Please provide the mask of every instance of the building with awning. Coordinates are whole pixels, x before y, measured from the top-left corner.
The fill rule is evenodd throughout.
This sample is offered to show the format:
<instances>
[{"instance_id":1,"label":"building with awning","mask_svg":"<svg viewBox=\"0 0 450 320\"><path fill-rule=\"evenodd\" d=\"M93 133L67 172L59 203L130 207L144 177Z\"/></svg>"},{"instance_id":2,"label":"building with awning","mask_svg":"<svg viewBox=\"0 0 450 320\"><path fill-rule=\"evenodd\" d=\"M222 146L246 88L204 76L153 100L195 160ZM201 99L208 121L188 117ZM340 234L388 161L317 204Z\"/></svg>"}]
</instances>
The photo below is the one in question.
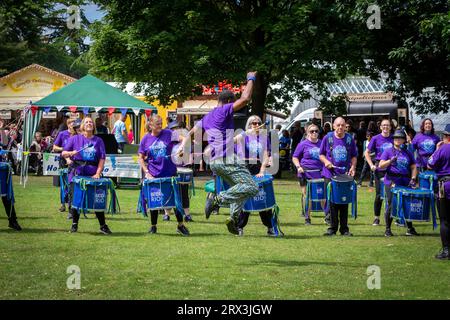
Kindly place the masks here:
<instances>
[{"instance_id":1,"label":"building with awning","mask_svg":"<svg viewBox=\"0 0 450 320\"><path fill-rule=\"evenodd\" d=\"M32 64L28 66L11 73L0 78L0 119L10 120L14 118L16 113L21 110L32 101L37 101L43 98L65 86L77 80L69 76L37 64Z\"/></svg>"}]
</instances>

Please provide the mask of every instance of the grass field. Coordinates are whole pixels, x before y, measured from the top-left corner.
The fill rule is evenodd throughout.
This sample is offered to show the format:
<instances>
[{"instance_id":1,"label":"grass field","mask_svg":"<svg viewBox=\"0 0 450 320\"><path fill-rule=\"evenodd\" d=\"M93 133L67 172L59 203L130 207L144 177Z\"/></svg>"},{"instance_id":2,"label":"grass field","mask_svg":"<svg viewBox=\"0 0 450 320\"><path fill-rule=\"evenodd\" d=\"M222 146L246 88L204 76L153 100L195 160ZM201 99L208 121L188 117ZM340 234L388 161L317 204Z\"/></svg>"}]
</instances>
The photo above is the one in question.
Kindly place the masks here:
<instances>
[{"instance_id":1,"label":"grass field","mask_svg":"<svg viewBox=\"0 0 450 320\"><path fill-rule=\"evenodd\" d=\"M350 220L350 227L353 237L323 237L327 227L317 213L312 226L305 226L299 215L299 195L297 182L293 179L275 180L275 187L284 238L268 238L258 214L252 214L243 238L229 234L224 223L229 211L226 209L206 220L203 213L205 196L203 189L205 179L196 181L196 196L192 199L191 210L195 221L187 225L192 235L186 238L175 233L176 223L174 217L168 223L159 219L157 236L148 234L149 221L135 213L138 190L118 190L122 213L108 218L107 222L114 234L108 236L100 235L98 221L91 216L87 219L80 218L79 233L69 234L71 222L66 219L66 215L58 212L58 189L52 186L52 178L31 176L26 189L19 185L17 177L13 179L19 221L24 230L18 233L7 228L8 223L2 206L0 216L0 299L450 299L450 261L437 261L434 257L441 245L438 230L433 231L431 223L419 223L415 226L421 237L405 237L405 228L393 227L394 238L384 238L384 226L372 227L374 192L365 187L358 190L358 220ZM67 290L67 267L75 264L81 269L81 290ZM381 289L369 290L367 286L367 268L371 265L379 266L381 274Z\"/></svg>"}]
</instances>

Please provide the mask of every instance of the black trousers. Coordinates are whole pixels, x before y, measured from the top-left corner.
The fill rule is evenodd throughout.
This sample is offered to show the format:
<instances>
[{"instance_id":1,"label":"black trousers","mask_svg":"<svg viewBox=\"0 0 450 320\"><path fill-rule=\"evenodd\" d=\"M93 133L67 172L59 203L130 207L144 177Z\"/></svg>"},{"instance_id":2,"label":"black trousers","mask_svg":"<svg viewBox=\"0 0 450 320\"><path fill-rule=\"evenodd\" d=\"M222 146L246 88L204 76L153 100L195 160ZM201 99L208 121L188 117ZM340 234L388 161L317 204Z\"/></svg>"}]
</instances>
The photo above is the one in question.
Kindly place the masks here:
<instances>
[{"instance_id":1,"label":"black trousers","mask_svg":"<svg viewBox=\"0 0 450 320\"><path fill-rule=\"evenodd\" d=\"M9 220L12 221L18 220L17 219L14 204L13 206L12 201L7 199L7 196L2 196L2 201L7 215Z\"/></svg>"},{"instance_id":2,"label":"black trousers","mask_svg":"<svg viewBox=\"0 0 450 320\"><path fill-rule=\"evenodd\" d=\"M329 215L330 213L330 226L328 230L336 234L338 230L342 234L349 231L348 222L348 212L349 204L336 204L330 202L329 204L330 210ZM324 179L327 187L331 180L326 178Z\"/></svg>"},{"instance_id":3,"label":"black trousers","mask_svg":"<svg viewBox=\"0 0 450 320\"><path fill-rule=\"evenodd\" d=\"M164 210L150 210L151 224L152 225L157 225L158 215ZM176 218L179 223L183 222L183 218L182 214L177 208L174 209Z\"/></svg>"},{"instance_id":4,"label":"black trousers","mask_svg":"<svg viewBox=\"0 0 450 320\"><path fill-rule=\"evenodd\" d=\"M384 188L384 184L383 182L382 184L380 179L384 177L385 175L385 171L381 172L377 171L375 171L375 189L376 193L374 201L374 214L376 217L380 217L383 200L380 196L381 192L381 188Z\"/></svg>"},{"instance_id":5,"label":"black trousers","mask_svg":"<svg viewBox=\"0 0 450 320\"><path fill-rule=\"evenodd\" d=\"M385 190L385 200L387 204L385 212L385 217L386 229L390 229L393 219L391 216L392 210L392 199L393 195L391 191L392 186L385 186L384 184ZM409 229L413 228L413 226L412 222L407 221L406 224Z\"/></svg>"},{"instance_id":6,"label":"black trousers","mask_svg":"<svg viewBox=\"0 0 450 320\"><path fill-rule=\"evenodd\" d=\"M190 208L189 190L189 184L179 184L181 192L182 207L188 209L186 208Z\"/></svg>"},{"instance_id":7,"label":"black trousers","mask_svg":"<svg viewBox=\"0 0 450 320\"><path fill-rule=\"evenodd\" d=\"M440 227L440 234L443 248L444 247L450 247L450 199L444 199L439 199L439 205L440 211L439 209Z\"/></svg>"}]
</instances>

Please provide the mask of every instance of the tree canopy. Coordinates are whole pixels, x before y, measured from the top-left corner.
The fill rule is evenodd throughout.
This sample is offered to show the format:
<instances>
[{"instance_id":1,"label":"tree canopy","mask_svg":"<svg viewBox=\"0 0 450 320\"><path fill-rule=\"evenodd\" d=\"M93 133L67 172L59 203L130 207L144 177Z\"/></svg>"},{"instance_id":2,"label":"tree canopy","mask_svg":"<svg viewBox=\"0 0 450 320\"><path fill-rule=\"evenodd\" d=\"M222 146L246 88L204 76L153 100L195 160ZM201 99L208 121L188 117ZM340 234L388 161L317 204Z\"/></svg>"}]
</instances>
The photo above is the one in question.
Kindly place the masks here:
<instances>
[{"instance_id":1,"label":"tree canopy","mask_svg":"<svg viewBox=\"0 0 450 320\"><path fill-rule=\"evenodd\" d=\"M136 1L97 1L106 12L104 23L96 27L92 35L94 41L91 53L94 74L112 76L116 81L138 81L149 96L155 96L165 105L173 99L188 97L196 93L200 84L212 84L224 79L234 83L243 81L247 71L258 70L252 106L252 113L261 114L264 106L284 110L291 106L295 94L300 100L311 97L307 88L312 87L326 98L326 84L353 74L366 75L377 78L383 75L389 79L400 98L414 97L422 111L448 111L449 85L449 13L447 1L439 0L434 1L416 0L411 1L389 0L380 3L381 28L369 30L366 23L370 15L366 10L372 1L355 0L341 1L311 0L305 1L235 0L208 0L202 1L174 0ZM422 90L434 87L434 96L430 97ZM335 99L340 105L342 99Z\"/></svg>"}]
</instances>

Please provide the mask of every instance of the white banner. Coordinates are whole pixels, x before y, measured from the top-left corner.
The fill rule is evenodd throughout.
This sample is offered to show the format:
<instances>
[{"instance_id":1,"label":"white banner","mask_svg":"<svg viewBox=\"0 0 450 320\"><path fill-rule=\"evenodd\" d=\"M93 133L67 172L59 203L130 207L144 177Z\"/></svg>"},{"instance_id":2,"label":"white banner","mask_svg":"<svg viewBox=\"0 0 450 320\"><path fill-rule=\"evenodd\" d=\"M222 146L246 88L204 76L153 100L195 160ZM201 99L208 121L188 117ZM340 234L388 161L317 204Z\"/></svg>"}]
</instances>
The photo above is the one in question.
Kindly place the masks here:
<instances>
[{"instance_id":1,"label":"white banner","mask_svg":"<svg viewBox=\"0 0 450 320\"><path fill-rule=\"evenodd\" d=\"M137 155L107 155L103 172L103 176L108 177L141 178L141 171ZM59 175L59 166L60 154L44 153L43 158L43 175Z\"/></svg>"}]
</instances>

